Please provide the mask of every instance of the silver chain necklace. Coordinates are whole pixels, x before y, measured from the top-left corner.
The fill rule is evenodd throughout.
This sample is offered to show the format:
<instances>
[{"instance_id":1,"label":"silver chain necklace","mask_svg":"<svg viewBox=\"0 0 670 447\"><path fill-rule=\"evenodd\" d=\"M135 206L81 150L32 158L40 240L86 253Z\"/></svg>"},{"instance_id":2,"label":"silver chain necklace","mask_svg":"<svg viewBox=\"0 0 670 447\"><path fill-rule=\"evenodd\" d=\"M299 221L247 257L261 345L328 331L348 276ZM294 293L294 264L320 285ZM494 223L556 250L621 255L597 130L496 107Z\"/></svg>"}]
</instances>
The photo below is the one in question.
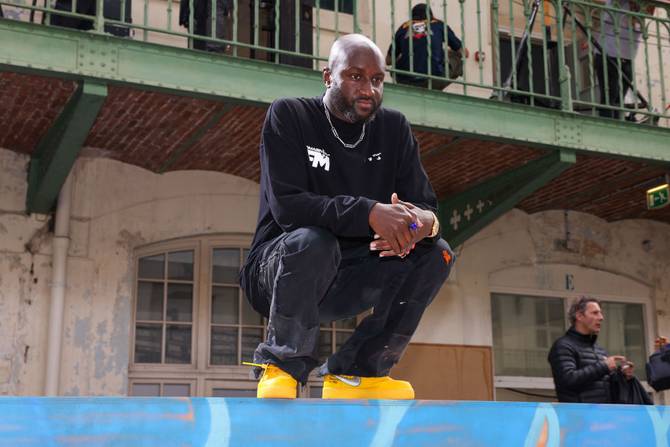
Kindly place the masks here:
<instances>
[{"instance_id":1,"label":"silver chain necklace","mask_svg":"<svg viewBox=\"0 0 670 447\"><path fill-rule=\"evenodd\" d=\"M331 120L329 112L324 101L324 108L327 119L331 127L332 132L335 137L345 148L352 149L356 148L361 142L365 136L366 123L364 123L361 133L358 139L355 143L351 144L349 143L345 143L340 137Z\"/></svg>"}]
</instances>

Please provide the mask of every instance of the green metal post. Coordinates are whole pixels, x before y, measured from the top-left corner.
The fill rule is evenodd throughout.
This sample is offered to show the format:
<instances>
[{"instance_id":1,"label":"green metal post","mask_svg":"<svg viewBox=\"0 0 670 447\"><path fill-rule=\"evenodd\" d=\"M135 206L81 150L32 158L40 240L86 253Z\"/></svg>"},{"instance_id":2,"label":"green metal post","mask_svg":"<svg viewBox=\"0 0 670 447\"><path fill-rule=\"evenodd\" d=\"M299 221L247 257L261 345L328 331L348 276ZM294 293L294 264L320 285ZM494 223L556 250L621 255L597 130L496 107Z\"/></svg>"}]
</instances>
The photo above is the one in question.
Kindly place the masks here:
<instances>
[{"instance_id":1,"label":"green metal post","mask_svg":"<svg viewBox=\"0 0 670 447\"><path fill-rule=\"evenodd\" d=\"M238 0L233 0L233 20L232 39L233 43L234 41L233 48L233 56L238 56L238 45L237 45L239 38L238 34L239 12L239 4Z\"/></svg>"},{"instance_id":2,"label":"green metal post","mask_svg":"<svg viewBox=\"0 0 670 447\"><path fill-rule=\"evenodd\" d=\"M667 107L666 93L665 86L664 68L663 57L660 22L656 20L656 29L658 57L660 72L660 79L662 96L662 100L661 107ZM632 70L633 74L633 84L635 87L635 70ZM635 96L637 101L637 91L635 91ZM663 113L663 108L660 112Z\"/></svg>"},{"instance_id":3,"label":"green metal post","mask_svg":"<svg viewBox=\"0 0 670 447\"><path fill-rule=\"evenodd\" d=\"M95 32L100 34L104 33L104 0L96 0L96 13L95 28Z\"/></svg>"},{"instance_id":4,"label":"green metal post","mask_svg":"<svg viewBox=\"0 0 670 447\"><path fill-rule=\"evenodd\" d=\"M529 87L529 91L530 105L533 106L535 105L535 94L533 78L532 50L532 43L531 38L533 30L530 23L529 18L531 14L531 10L529 0L522 0L524 8L524 15L526 18L527 27L526 28L528 35L528 41L526 45L526 52L527 60L526 62L528 71Z\"/></svg>"},{"instance_id":5,"label":"green metal post","mask_svg":"<svg viewBox=\"0 0 670 447\"><path fill-rule=\"evenodd\" d=\"M558 0L555 4L554 3L557 16L557 41L558 53L559 75L559 82L561 98L561 108L565 111L572 111L571 78L569 70L565 62L565 53L564 55L565 44L563 30L563 10Z\"/></svg>"},{"instance_id":6,"label":"green metal post","mask_svg":"<svg viewBox=\"0 0 670 447\"><path fill-rule=\"evenodd\" d=\"M426 10L426 18L427 48L427 64L428 84L428 89L432 90L433 83L432 74L433 74L432 69L432 16L430 6Z\"/></svg>"},{"instance_id":7,"label":"green metal post","mask_svg":"<svg viewBox=\"0 0 670 447\"><path fill-rule=\"evenodd\" d=\"M510 13L509 17L510 41L511 58L512 80L512 86L515 91L517 88L517 77L516 64L513 62L516 61L516 34L514 24L514 0L509 0L509 9Z\"/></svg>"},{"instance_id":8,"label":"green metal post","mask_svg":"<svg viewBox=\"0 0 670 447\"><path fill-rule=\"evenodd\" d=\"M301 52L300 37L300 0L294 0L294 10L295 8L294 15L295 31L294 33L295 45L294 47L297 52Z\"/></svg>"},{"instance_id":9,"label":"green metal post","mask_svg":"<svg viewBox=\"0 0 670 447\"><path fill-rule=\"evenodd\" d=\"M550 94L549 81L549 76L547 48L547 27L544 20L546 14L545 9L545 0L540 1L540 12L542 19L542 30L541 34L542 38L543 65L544 71L544 75L545 93Z\"/></svg>"},{"instance_id":10,"label":"green metal post","mask_svg":"<svg viewBox=\"0 0 670 447\"><path fill-rule=\"evenodd\" d=\"M173 0L168 0L167 13L167 29L168 31L172 31L172 18L173 4ZM121 16L125 22L125 14L126 0L122 0L122 9Z\"/></svg>"},{"instance_id":11,"label":"green metal post","mask_svg":"<svg viewBox=\"0 0 670 447\"><path fill-rule=\"evenodd\" d=\"M352 0L353 6L353 18L354 32L357 33L361 33L361 29L359 20L358 7L358 0Z\"/></svg>"},{"instance_id":12,"label":"green metal post","mask_svg":"<svg viewBox=\"0 0 670 447\"><path fill-rule=\"evenodd\" d=\"M590 85L589 89L590 95L590 100L591 104L595 104L595 86L594 63L593 52L592 35L591 31L593 22L592 19L593 9L589 7L586 8L585 26L587 31L586 35L589 73L589 79ZM592 106L592 115L597 117L597 110L595 106Z\"/></svg>"},{"instance_id":13,"label":"green metal post","mask_svg":"<svg viewBox=\"0 0 670 447\"><path fill-rule=\"evenodd\" d=\"M573 64L575 68L575 86L576 90L575 94L575 98L579 100L581 97L582 86L581 85L581 64L579 63L578 52L578 41L577 36L576 17L576 11L573 9L571 9L571 24L572 50Z\"/></svg>"},{"instance_id":14,"label":"green metal post","mask_svg":"<svg viewBox=\"0 0 670 447\"><path fill-rule=\"evenodd\" d=\"M146 28L148 26L149 7L148 4L149 0L144 0L143 20L143 24ZM148 34L146 30L146 29L143 32L143 41L147 41L148 39ZM100 0L101 5L103 2L103 0Z\"/></svg>"},{"instance_id":15,"label":"green metal post","mask_svg":"<svg viewBox=\"0 0 670 447\"><path fill-rule=\"evenodd\" d=\"M465 54L465 48L467 48L466 38L465 23L464 4L465 0L459 0L460 9L461 27L461 40L463 48L463 51L461 51L461 59L464 67L462 76L464 81L463 88L463 94L467 96L467 74Z\"/></svg>"},{"instance_id":16,"label":"green metal post","mask_svg":"<svg viewBox=\"0 0 670 447\"><path fill-rule=\"evenodd\" d=\"M502 100L503 96L503 91L499 88L502 87L500 62L501 63L499 43L499 5L498 0L492 0L491 4L492 9L493 29L493 35L491 40L493 44L493 62L495 65L496 85L497 89L495 90L498 100Z\"/></svg>"},{"instance_id":17,"label":"green metal post","mask_svg":"<svg viewBox=\"0 0 670 447\"><path fill-rule=\"evenodd\" d=\"M412 0L407 0L408 10L408 15L410 22L409 30L410 34L409 39L410 40L409 45L409 71L414 74L414 31L412 15Z\"/></svg>"},{"instance_id":18,"label":"green metal post","mask_svg":"<svg viewBox=\"0 0 670 447\"><path fill-rule=\"evenodd\" d=\"M375 41L377 40L376 27L376 4L377 0L372 0L372 40Z\"/></svg>"},{"instance_id":19,"label":"green metal post","mask_svg":"<svg viewBox=\"0 0 670 447\"><path fill-rule=\"evenodd\" d=\"M481 56L482 52L482 38L481 15L481 7L480 0L477 0L476 3L477 29L478 43L478 54ZM483 75L483 60L480 56L478 61L479 81L480 84L484 84ZM497 39L497 35L494 39Z\"/></svg>"}]
</instances>

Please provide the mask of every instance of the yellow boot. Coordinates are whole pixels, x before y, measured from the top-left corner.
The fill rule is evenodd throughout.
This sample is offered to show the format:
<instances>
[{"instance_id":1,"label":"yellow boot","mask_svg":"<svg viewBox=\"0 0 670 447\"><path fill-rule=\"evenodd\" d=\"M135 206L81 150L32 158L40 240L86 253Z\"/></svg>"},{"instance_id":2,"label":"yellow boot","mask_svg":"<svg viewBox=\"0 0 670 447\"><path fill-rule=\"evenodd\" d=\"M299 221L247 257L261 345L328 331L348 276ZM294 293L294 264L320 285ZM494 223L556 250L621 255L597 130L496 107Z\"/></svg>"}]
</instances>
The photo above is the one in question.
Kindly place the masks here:
<instances>
[{"instance_id":1,"label":"yellow boot","mask_svg":"<svg viewBox=\"0 0 670 447\"><path fill-rule=\"evenodd\" d=\"M329 374L324 376L324 381L322 399L382 399L405 400L414 399L414 391L410 383L406 381L392 379L388 376L380 377L366 377L335 375Z\"/></svg>"},{"instance_id":2,"label":"yellow boot","mask_svg":"<svg viewBox=\"0 0 670 447\"><path fill-rule=\"evenodd\" d=\"M297 382L292 376L273 364L266 364L264 365L252 365L258 366L264 369L263 374L257 386L257 398L268 398L295 399L297 396Z\"/></svg>"}]
</instances>

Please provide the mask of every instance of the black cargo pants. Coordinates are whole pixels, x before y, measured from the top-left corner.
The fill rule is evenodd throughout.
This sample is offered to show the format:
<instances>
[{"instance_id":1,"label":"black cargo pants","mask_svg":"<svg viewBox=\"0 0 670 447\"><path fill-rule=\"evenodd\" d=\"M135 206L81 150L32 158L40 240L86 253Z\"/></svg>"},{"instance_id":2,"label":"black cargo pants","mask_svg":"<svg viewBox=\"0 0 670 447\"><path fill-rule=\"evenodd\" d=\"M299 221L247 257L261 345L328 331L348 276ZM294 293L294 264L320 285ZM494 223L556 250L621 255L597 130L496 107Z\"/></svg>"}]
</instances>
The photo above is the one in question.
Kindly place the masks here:
<instances>
[{"instance_id":1,"label":"black cargo pants","mask_svg":"<svg viewBox=\"0 0 670 447\"><path fill-rule=\"evenodd\" d=\"M365 244L352 248L341 249L337 238L330 231L315 227L305 227L282 235L266 244L252 263L246 266L241 275L241 284L252 306L269 319L267 339L259 345L254 354L254 362L275 364L304 384L310 371L318 365L318 340L320 323L353 317L370 308L374 308L373 313L364 318L344 345L326 361L319 372L368 377L379 377L388 375L391 368L398 362L418 325L422 315L447 278L455 257L448 244L440 238L435 244L421 243L405 258L393 257L381 258Z\"/></svg>"}]
</instances>

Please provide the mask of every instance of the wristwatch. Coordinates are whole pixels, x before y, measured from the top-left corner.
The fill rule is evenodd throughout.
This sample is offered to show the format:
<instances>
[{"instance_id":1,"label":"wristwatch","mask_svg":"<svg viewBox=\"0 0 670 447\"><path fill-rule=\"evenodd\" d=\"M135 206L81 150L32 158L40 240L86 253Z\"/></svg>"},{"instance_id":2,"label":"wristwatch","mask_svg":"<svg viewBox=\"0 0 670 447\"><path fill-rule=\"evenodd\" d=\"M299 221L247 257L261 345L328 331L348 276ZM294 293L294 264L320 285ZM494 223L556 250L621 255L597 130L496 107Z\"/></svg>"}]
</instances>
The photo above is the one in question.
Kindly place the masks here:
<instances>
[{"instance_id":1,"label":"wristwatch","mask_svg":"<svg viewBox=\"0 0 670 447\"><path fill-rule=\"evenodd\" d=\"M431 214L433 215L433 223L432 227L431 232L428 237L434 237L438 235L440 227L439 221L436 215L431 210Z\"/></svg>"}]
</instances>

